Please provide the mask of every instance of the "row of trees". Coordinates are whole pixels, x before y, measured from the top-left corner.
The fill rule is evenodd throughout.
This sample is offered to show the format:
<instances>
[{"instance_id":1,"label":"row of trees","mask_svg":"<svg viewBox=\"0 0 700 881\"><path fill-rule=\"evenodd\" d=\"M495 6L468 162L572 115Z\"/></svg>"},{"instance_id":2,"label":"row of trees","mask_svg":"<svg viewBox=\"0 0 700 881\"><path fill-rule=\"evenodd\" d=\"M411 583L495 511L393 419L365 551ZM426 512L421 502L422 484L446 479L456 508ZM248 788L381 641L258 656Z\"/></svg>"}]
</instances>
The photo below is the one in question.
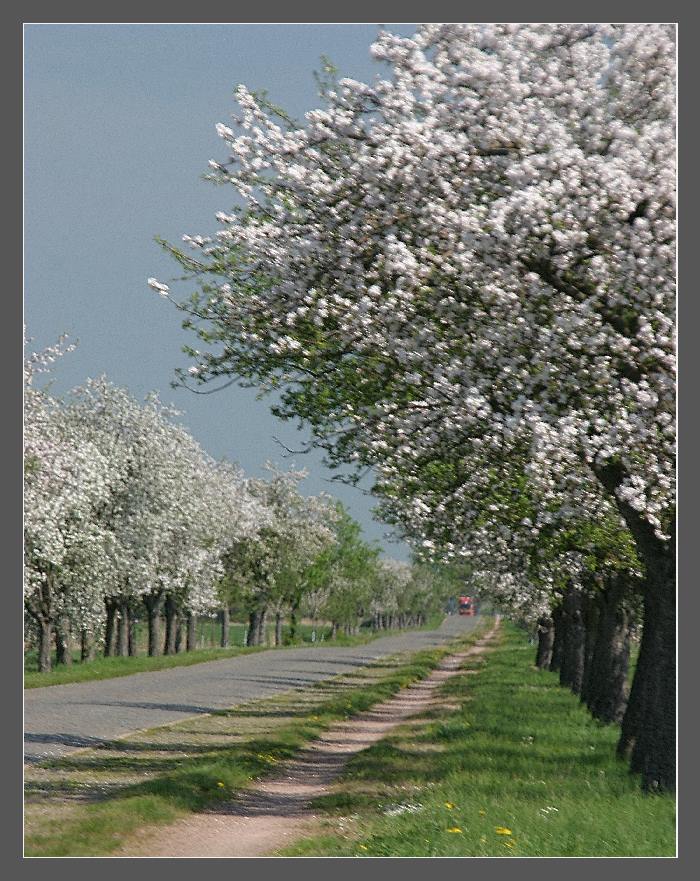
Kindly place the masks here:
<instances>
[{"instance_id":1,"label":"row of trees","mask_svg":"<svg viewBox=\"0 0 700 881\"><path fill-rule=\"evenodd\" d=\"M307 422L331 463L374 470L381 512L425 555L438 560L468 559L481 583L503 606L542 623L541 665L554 665L601 719L616 721L624 713L620 748L649 789L672 789L675 782L675 139L675 44L671 24L564 24L498 25L430 24L409 39L382 32L371 51L390 68L372 84L337 78L329 64L320 78L322 105L298 123L242 85L236 92L240 110L232 125L217 126L229 156L210 163L212 180L234 186L238 199L213 236L185 237L188 251L163 243L199 285L200 295L181 304L161 281L152 285L188 313L186 322L205 343L182 382L232 375L284 393L275 413ZM629 623L638 616L642 622L641 652L629 701L624 690Z\"/></svg>"},{"instance_id":2,"label":"row of trees","mask_svg":"<svg viewBox=\"0 0 700 881\"><path fill-rule=\"evenodd\" d=\"M54 642L58 664L72 662L71 640L79 637L83 661L97 653L127 655L136 653L135 619L147 619L149 655L194 649L196 617L223 608L223 645L228 639L228 608L233 605L249 614L248 644L260 644L267 614L275 614L278 643L283 615L291 614L293 627L299 613L333 622L333 630L354 631L363 618L374 615L376 625L414 622L441 601L437 581L428 570L380 559L378 549L362 541L359 527L331 496L303 496L298 488L306 472L270 469L268 479L246 479L238 466L214 461L176 421L176 413L151 396L143 404L105 379L89 380L62 401L37 387L37 377L66 349L62 344L29 357L26 363L25 421L25 601L29 642L37 644L40 670L50 670Z\"/></svg>"}]
</instances>

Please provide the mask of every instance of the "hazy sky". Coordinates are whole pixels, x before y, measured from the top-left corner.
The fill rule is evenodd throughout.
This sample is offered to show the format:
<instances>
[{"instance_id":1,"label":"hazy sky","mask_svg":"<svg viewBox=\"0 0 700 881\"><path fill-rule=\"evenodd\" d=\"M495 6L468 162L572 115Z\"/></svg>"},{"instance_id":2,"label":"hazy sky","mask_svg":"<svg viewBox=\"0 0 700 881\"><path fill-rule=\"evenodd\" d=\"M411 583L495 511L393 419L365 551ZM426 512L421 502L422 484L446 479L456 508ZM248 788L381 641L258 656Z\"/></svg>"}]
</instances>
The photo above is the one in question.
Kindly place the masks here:
<instances>
[{"instance_id":1,"label":"hazy sky","mask_svg":"<svg viewBox=\"0 0 700 881\"><path fill-rule=\"evenodd\" d=\"M273 434L294 449L306 436L270 415L268 402L256 400L255 391L232 387L216 395L200 396L170 388L174 367L188 365L180 346L196 339L180 329L181 314L145 286L149 275L166 281L177 274L175 265L153 241L156 234L177 243L183 234L208 234L216 228L215 212L233 206L233 191L200 180L210 158L227 158L214 124L227 121L234 108L232 93L236 83L268 90L270 97L297 118L316 105L313 72L322 54L328 55L342 74L366 81L382 69L370 60L368 49L379 28L374 24L280 25L217 24L96 25L52 24L25 26L25 321L35 349L51 344L63 332L80 341L77 350L57 363L53 389L59 394L102 372L140 397L152 389L184 411L183 421L208 452L240 463L251 476L261 474L265 459L307 467L310 473L302 488L308 493L326 490L342 499L370 537L381 540L387 528L371 518L372 500L357 489L329 483L318 452L285 460ZM406 559L406 545L383 543L390 555ZM413 24L387 24L388 29L408 36L416 30Z\"/></svg>"}]
</instances>

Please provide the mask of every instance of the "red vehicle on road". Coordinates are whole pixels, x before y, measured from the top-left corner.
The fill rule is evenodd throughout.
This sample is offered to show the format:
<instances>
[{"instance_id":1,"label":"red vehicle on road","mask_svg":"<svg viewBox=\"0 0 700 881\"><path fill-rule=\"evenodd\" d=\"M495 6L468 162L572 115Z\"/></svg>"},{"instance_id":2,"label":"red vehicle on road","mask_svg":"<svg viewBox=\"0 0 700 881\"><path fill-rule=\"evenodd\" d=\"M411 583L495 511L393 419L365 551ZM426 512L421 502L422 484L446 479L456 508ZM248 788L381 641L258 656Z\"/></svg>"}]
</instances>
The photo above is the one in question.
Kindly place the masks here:
<instances>
[{"instance_id":1,"label":"red vehicle on road","mask_svg":"<svg viewBox=\"0 0 700 881\"><path fill-rule=\"evenodd\" d=\"M473 616L476 614L476 605L473 599L468 596L459 596L459 614Z\"/></svg>"}]
</instances>

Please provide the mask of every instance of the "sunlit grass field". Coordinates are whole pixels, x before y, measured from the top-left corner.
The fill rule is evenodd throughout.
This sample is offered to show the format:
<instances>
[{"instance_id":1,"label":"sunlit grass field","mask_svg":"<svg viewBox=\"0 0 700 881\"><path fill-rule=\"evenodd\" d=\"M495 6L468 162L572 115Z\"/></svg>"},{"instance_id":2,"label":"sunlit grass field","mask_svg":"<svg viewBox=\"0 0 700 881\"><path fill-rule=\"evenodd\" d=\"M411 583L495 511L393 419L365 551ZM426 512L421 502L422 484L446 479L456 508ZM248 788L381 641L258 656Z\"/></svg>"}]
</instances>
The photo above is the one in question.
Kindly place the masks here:
<instances>
[{"instance_id":1,"label":"sunlit grass field","mask_svg":"<svg viewBox=\"0 0 700 881\"><path fill-rule=\"evenodd\" d=\"M333 793L314 803L327 820L322 834L285 849L284 855L397 856L673 856L675 852L675 801L671 796L643 795L638 780L615 755L618 727L597 724L573 694L559 685L557 675L533 668L534 650L522 633L506 624L499 648L471 665L476 675L467 672L445 684L444 692L454 708L437 712L421 726L408 726L352 759L342 780Z\"/></svg>"}]
</instances>

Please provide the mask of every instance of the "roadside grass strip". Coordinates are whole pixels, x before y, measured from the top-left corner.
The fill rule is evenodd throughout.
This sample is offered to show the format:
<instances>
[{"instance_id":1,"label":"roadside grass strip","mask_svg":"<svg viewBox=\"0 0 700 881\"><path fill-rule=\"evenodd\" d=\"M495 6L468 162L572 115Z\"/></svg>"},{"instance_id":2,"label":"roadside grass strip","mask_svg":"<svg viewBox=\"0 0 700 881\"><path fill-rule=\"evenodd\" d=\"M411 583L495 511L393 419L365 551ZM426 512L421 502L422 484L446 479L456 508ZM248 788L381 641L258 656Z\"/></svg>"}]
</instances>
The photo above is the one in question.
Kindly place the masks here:
<instances>
[{"instance_id":1,"label":"roadside grass strip","mask_svg":"<svg viewBox=\"0 0 700 881\"><path fill-rule=\"evenodd\" d=\"M146 836L149 826L168 824L181 817L231 799L235 793L268 774L339 720L351 718L428 675L444 657L474 643L488 624L488 619L466 636L438 648L386 658L355 672L317 683L309 687L137 733L93 749L78 751L63 757L28 766L25 772L25 856L96 856L114 853L132 836Z\"/></svg>"},{"instance_id":2,"label":"roadside grass strip","mask_svg":"<svg viewBox=\"0 0 700 881\"><path fill-rule=\"evenodd\" d=\"M29 654L25 660L24 689L122 677L142 672L157 671L234 657L260 651L281 650L289 648L336 647L348 647L367 644L382 637L393 636L408 632L438 629L444 615L432 616L423 626L361 633L352 637L339 633L335 639L310 641L311 626L307 625L299 626L303 637L288 645L278 646L260 646L250 647L239 645L226 648L204 648L172 655L123 657L100 657L88 662L79 662L76 655L74 663L68 666L59 666L48 672L41 673L36 670L36 653ZM329 628L318 628L319 632L325 635Z\"/></svg>"},{"instance_id":3,"label":"roadside grass strip","mask_svg":"<svg viewBox=\"0 0 700 881\"><path fill-rule=\"evenodd\" d=\"M614 754L619 728L594 721L575 695L560 686L556 674L533 667L534 651L521 631L505 623L494 650L466 661L463 674L450 679L439 689L445 703L352 758L331 793L315 800L312 808L323 817L319 835L301 840L280 852L284 856L637 856L658 857L675 855L675 799L669 795L644 795L637 779Z\"/></svg>"}]
</instances>

